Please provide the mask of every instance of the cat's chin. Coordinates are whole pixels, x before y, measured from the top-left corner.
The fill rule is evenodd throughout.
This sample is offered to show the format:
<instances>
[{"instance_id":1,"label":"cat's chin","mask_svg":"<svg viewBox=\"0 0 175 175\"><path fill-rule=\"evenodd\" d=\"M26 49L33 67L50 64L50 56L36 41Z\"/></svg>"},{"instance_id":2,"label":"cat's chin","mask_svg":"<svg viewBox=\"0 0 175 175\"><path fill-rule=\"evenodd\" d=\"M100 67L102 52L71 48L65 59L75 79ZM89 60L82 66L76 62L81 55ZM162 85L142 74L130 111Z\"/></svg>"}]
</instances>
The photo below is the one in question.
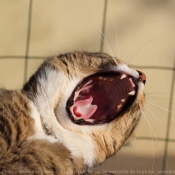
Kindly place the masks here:
<instances>
[{"instance_id":1,"label":"cat's chin","mask_svg":"<svg viewBox=\"0 0 175 175\"><path fill-rule=\"evenodd\" d=\"M132 105L136 98L138 90L138 84L141 80L140 77L136 78L128 74L121 72L107 71L109 72L103 72L91 75L81 80L76 86L66 104L66 109L70 118L73 123L80 125L96 125L108 123L115 119L123 113Z\"/></svg>"}]
</instances>

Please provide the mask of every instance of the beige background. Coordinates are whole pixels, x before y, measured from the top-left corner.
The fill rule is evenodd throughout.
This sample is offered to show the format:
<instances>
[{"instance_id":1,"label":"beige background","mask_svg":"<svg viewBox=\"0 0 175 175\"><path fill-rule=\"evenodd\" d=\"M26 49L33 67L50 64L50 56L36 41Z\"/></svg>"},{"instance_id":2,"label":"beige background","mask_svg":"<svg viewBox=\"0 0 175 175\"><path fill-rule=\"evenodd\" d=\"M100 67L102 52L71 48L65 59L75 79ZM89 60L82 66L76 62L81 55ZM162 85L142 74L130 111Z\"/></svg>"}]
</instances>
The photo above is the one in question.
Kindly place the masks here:
<instances>
[{"instance_id":1,"label":"beige background","mask_svg":"<svg viewBox=\"0 0 175 175\"><path fill-rule=\"evenodd\" d=\"M98 170L116 172L116 174L151 174L150 170L154 171L152 174L175 174L175 94L174 90L175 70L175 1L149 0L56 0L0 0L0 19L1 23L0 32L0 86L8 89L21 88L24 83L46 57L52 55L77 50L82 51L93 51L97 52L102 51L118 57L124 60L132 66L144 72L147 76L147 81L145 89L147 102L145 109L145 115L142 116L141 121L136 131L137 139L134 141L132 146L123 147L120 152L96 169ZM160 170L169 170L169 173L161 173Z\"/></svg>"}]
</instances>

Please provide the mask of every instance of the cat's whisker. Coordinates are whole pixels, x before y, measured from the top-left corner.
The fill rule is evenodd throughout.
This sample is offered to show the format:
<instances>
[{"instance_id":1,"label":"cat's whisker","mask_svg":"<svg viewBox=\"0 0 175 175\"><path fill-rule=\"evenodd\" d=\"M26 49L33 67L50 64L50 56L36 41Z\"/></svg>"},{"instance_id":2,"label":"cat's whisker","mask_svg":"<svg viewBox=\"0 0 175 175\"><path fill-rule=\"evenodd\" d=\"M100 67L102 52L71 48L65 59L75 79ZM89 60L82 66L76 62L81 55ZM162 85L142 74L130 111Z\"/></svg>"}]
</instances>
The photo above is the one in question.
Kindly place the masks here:
<instances>
[{"instance_id":1,"label":"cat's whisker","mask_svg":"<svg viewBox=\"0 0 175 175\"><path fill-rule=\"evenodd\" d=\"M122 151L134 162L136 161L123 149L120 150Z\"/></svg>"},{"instance_id":2,"label":"cat's whisker","mask_svg":"<svg viewBox=\"0 0 175 175\"><path fill-rule=\"evenodd\" d=\"M117 157L117 163L119 167L120 162L119 157L119 153L118 152L116 153Z\"/></svg>"},{"instance_id":3,"label":"cat's whisker","mask_svg":"<svg viewBox=\"0 0 175 175\"><path fill-rule=\"evenodd\" d=\"M147 97L148 100L153 100L157 99L162 100L169 100L169 97L157 97L151 96L153 97Z\"/></svg>"},{"instance_id":4,"label":"cat's whisker","mask_svg":"<svg viewBox=\"0 0 175 175\"><path fill-rule=\"evenodd\" d=\"M108 42L106 42L108 41L104 39L106 38L102 38L101 35L100 35L94 31L93 32L104 42L112 56L113 60L114 59L114 55L112 51Z\"/></svg>"},{"instance_id":5,"label":"cat's whisker","mask_svg":"<svg viewBox=\"0 0 175 175\"><path fill-rule=\"evenodd\" d=\"M167 166L167 169L170 169L168 167L168 163L163 151L162 147L161 147L159 142L153 129L145 114L143 110L141 108L141 111L148 124L149 128L151 129L153 136L154 134L154 138L155 138L157 143L159 147L161 152L162 152L162 154ZM152 140L153 142L153 139Z\"/></svg>"},{"instance_id":6,"label":"cat's whisker","mask_svg":"<svg viewBox=\"0 0 175 175\"><path fill-rule=\"evenodd\" d=\"M117 34L115 36L117 44L117 49L118 57L122 59L119 49L119 43L118 34L116 26L116 23L114 19L115 32Z\"/></svg>"},{"instance_id":7,"label":"cat's whisker","mask_svg":"<svg viewBox=\"0 0 175 175\"><path fill-rule=\"evenodd\" d=\"M169 99L169 93L145 93L146 97L149 96L150 97L161 98L165 98Z\"/></svg>"},{"instance_id":8,"label":"cat's whisker","mask_svg":"<svg viewBox=\"0 0 175 175\"><path fill-rule=\"evenodd\" d=\"M146 97L146 99L154 99L165 100L169 100L169 93L162 93L164 94L160 93L145 93ZM173 97L173 99L174 99L174 98Z\"/></svg>"},{"instance_id":9,"label":"cat's whisker","mask_svg":"<svg viewBox=\"0 0 175 175\"><path fill-rule=\"evenodd\" d=\"M160 93L155 92L157 93L153 92L151 93L144 93L147 95L160 95L158 96L163 95L169 95L169 93L164 93L160 92Z\"/></svg>"},{"instance_id":10,"label":"cat's whisker","mask_svg":"<svg viewBox=\"0 0 175 175\"><path fill-rule=\"evenodd\" d=\"M146 101L146 103L156 107L165 111L175 114L175 112L173 111L171 111L167 109L162 107L150 102Z\"/></svg>"},{"instance_id":11,"label":"cat's whisker","mask_svg":"<svg viewBox=\"0 0 175 175\"><path fill-rule=\"evenodd\" d=\"M128 56L133 50L129 51L131 47L135 37L139 30L142 25L143 25L144 21L142 21L138 27L132 38L128 47L128 53L126 55L126 59Z\"/></svg>"},{"instance_id":12,"label":"cat's whisker","mask_svg":"<svg viewBox=\"0 0 175 175\"><path fill-rule=\"evenodd\" d=\"M154 165L154 150L153 137L154 136L157 141L157 137L156 137L152 127L144 111L141 109L141 111L143 115L146 120L146 121L148 124L149 129L151 134L152 142L153 158L152 165L152 171L153 173ZM151 172L151 174L152 174L152 173Z\"/></svg>"},{"instance_id":13,"label":"cat's whisker","mask_svg":"<svg viewBox=\"0 0 175 175\"><path fill-rule=\"evenodd\" d=\"M151 115L155 117L158 122L164 127L164 126L157 117L157 116L146 107L144 107Z\"/></svg>"},{"instance_id":14,"label":"cat's whisker","mask_svg":"<svg viewBox=\"0 0 175 175\"><path fill-rule=\"evenodd\" d=\"M149 40L145 43L142 45L138 47L133 49L131 52L135 50L136 48L137 50L129 57L129 56L126 58L127 59L129 60L126 62L132 61L130 60L143 48L148 44L150 44L150 42L156 39L159 35L158 35L153 38ZM128 59L128 57L130 58Z\"/></svg>"},{"instance_id":15,"label":"cat's whisker","mask_svg":"<svg viewBox=\"0 0 175 175\"><path fill-rule=\"evenodd\" d=\"M126 52L125 49L124 44L120 41L123 47L123 51L124 50L122 55L120 51L119 53L119 41L118 37L119 39L116 25L116 23L114 19L114 24L115 30L116 36L115 34L116 38L115 36L117 44L117 49L118 57L124 61L127 61L125 60L126 56Z\"/></svg>"},{"instance_id":16,"label":"cat's whisker","mask_svg":"<svg viewBox=\"0 0 175 175\"><path fill-rule=\"evenodd\" d=\"M101 35L100 37L102 40L103 41L104 41L107 46L110 53L113 59L114 57L114 55L108 42L105 36L102 31L94 21L89 18L89 19L96 27L99 31Z\"/></svg>"}]
</instances>

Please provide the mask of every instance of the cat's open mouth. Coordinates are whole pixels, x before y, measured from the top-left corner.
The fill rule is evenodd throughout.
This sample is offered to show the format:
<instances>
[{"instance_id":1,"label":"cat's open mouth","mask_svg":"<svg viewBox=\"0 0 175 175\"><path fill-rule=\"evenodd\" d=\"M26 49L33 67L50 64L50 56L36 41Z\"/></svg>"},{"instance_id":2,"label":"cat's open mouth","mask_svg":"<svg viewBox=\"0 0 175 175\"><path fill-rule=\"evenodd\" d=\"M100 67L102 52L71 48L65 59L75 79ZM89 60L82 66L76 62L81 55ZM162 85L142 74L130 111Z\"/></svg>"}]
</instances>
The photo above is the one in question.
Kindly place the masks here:
<instances>
[{"instance_id":1,"label":"cat's open mouth","mask_svg":"<svg viewBox=\"0 0 175 175\"><path fill-rule=\"evenodd\" d=\"M67 103L67 110L70 117L73 122L80 125L88 124L90 125L107 123L111 121L117 117L120 113L124 111L134 102L137 92L137 85L139 80L136 79L131 76L124 73L108 72L104 72L106 73L101 73L95 74L85 78L77 85Z\"/></svg>"}]
</instances>

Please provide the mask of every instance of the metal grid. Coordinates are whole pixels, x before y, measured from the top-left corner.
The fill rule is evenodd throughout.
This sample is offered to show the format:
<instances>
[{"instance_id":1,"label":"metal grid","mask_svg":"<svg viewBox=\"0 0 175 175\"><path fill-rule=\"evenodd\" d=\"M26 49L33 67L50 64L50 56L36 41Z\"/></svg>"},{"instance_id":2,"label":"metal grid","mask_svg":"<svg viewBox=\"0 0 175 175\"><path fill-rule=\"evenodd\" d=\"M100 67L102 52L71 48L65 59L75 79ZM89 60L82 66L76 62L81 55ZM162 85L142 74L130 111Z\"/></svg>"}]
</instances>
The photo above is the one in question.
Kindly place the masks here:
<instances>
[{"instance_id":1,"label":"metal grid","mask_svg":"<svg viewBox=\"0 0 175 175\"><path fill-rule=\"evenodd\" d=\"M32 16L33 0L30 0L29 6L28 9L28 19L27 35L26 44L25 55L20 55L16 56L10 55L6 55L0 56L0 59L14 59L16 58L25 60L24 65L24 73L23 82L25 83L27 80L28 64L28 60L31 59L41 59L39 60L45 59L45 56L29 56L31 29L32 20ZM137 137L137 139L141 140L156 141L160 141L165 143L164 152L164 158L162 155L162 170L166 170L167 167L166 162L168 151L168 146L170 142L175 143L175 139L170 139L170 125L172 118L172 114L170 111L168 114L166 130L166 137L156 138L157 139L150 137ZM171 111L172 111L173 103L173 98L175 87L175 58L174 61L174 65L172 69L172 67L154 66L141 66L131 65L131 67L135 68L144 69L148 69L152 70L152 71L156 69L158 70L171 71L173 76L172 77L170 93L169 105L168 110ZM106 19L108 7L108 0L104 0L103 19L102 28L101 30L103 34L102 33L101 37L100 52L103 52L104 46L104 37L105 33ZM162 175L166 174L163 172L162 172Z\"/></svg>"}]
</instances>

